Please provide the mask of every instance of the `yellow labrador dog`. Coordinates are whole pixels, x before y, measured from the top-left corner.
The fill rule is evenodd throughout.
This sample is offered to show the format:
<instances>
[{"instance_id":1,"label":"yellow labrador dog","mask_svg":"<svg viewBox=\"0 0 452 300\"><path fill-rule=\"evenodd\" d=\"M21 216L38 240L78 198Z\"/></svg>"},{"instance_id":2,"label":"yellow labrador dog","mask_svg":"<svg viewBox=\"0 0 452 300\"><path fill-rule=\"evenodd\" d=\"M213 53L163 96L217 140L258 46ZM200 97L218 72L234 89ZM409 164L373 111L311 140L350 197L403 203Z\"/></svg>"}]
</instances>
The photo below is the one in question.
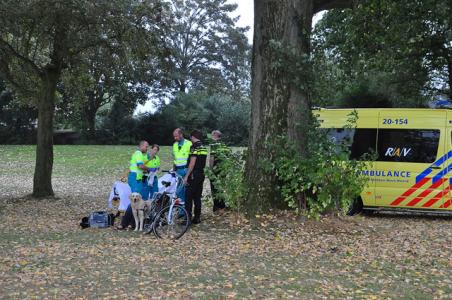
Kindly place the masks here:
<instances>
[{"instance_id":1,"label":"yellow labrador dog","mask_svg":"<svg viewBox=\"0 0 452 300\"><path fill-rule=\"evenodd\" d=\"M135 231L143 231L144 221L144 216L145 210L147 210L150 204L143 200L141 194L139 193L133 192L135 193L130 194L129 198L131 202L131 206L133 214L135 221Z\"/></svg>"}]
</instances>

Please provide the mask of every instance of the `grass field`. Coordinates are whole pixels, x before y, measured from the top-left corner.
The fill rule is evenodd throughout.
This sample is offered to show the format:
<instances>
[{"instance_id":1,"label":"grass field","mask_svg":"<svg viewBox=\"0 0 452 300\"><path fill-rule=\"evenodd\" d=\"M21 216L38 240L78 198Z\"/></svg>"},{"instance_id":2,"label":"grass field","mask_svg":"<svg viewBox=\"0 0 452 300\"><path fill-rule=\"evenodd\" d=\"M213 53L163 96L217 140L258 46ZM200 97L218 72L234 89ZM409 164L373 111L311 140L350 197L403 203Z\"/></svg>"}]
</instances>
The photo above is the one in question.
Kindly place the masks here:
<instances>
[{"instance_id":1,"label":"grass field","mask_svg":"<svg viewBox=\"0 0 452 300\"><path fill-rule=\"evenodd\" d=\"M132 232L119 232L112 229L78 229L79 220L92 211L106 208L106 200L112 183L125 172L133 146L56 146L53 185L57 199L32 200L26 196L31 192L34 167L34 146L0 146L0 299L47 298L51 299L144 298L223 299L228 298L279 299L452 299L452 222L446 218L382 214L371 217L342 218L325 215L320 221L296 221L292 214L284 213L260 217L251 224L233 214L215 216L211 214L206 189L202 224L192 227L181 240L174 242L160 240ZM164 168L170 167L170 147L163 147L160 154Z\"/></svg>"}]
</instances>

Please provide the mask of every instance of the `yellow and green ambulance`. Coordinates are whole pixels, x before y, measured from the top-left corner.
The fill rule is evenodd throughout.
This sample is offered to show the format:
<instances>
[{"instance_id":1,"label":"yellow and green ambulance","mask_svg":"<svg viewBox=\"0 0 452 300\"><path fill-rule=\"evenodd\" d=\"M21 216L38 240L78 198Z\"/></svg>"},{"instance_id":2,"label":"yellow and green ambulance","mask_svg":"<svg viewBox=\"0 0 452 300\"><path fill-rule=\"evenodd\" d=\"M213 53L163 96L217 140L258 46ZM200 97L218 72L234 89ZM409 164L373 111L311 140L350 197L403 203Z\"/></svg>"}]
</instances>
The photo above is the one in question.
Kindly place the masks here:
<instances>
[{"instance_id":1,"label":"yellow and green ambulance","mask_svg":"<svg viewBox=\"0 0 452 300\"><path fill-rule=\"evenodd\" d=\"M350 154L351 158L358 159L365 153L376 153L376 160L367 164L368 168L362 171L369 179L368 183L355 204L355 210L384 210L389 209L425 211L439 213L452 213L452 193L451 189L452 181L452 110L432 109L406 109L400 108L383 109L379 108L347 109L325 109L321 108L313 111L320 123L320 127L328 130L328 134L335 142L339 143L345 139L351 143ZM355 128L343 128L353 111L357 111L358 119Z\"/></svg>"}]
</instances>

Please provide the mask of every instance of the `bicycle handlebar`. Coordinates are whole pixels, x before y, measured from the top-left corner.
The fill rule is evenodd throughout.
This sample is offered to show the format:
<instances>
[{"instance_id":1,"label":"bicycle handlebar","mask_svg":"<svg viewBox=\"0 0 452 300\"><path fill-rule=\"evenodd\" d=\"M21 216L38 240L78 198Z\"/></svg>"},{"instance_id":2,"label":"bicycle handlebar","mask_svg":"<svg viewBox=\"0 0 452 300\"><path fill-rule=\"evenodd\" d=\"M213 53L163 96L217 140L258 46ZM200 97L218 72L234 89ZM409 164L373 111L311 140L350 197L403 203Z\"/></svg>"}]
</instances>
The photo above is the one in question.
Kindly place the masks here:
<instances>
[{"instance_id":1,"label":"bicycle handlebar","mask_svg":"<svg viewBox=\"0 0 452 300\"><path fill-rule=\"evenodd\" d=\"M175 170L161 170L161 172L166 173L173 175L173 177L177 177L183 179L183 177L178 174Z\"/></svg>"}]
</instances>

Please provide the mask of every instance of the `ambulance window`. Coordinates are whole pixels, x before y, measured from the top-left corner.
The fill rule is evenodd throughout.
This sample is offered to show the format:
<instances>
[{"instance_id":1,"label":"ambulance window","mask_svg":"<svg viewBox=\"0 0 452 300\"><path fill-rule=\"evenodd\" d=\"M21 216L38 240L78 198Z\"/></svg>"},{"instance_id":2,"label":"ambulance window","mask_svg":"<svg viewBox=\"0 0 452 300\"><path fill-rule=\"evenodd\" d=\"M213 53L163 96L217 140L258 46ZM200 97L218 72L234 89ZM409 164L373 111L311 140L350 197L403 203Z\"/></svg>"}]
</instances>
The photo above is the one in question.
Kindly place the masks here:
<instances>
[{"instance_id":1,"label":"ambulance window","mask_svg":"<svg viewBox=\"0 0 452 300\"><path fill-rule=\"evenodd\" d=\"M375 152L377 129L365 129L357 128L359 129L350 128L352 129L344 128L332 128L328 130L328 135L333 142L337 145L345 145L349 147L351 159L360 159L364 154L369 153ZM340 151L341 147L337 147L338 151Z\"/></svg>"},{"instance_id":2,"label":"ambulance window","mask_svg":"<svg viewBox=\"0 0 452 300\"><path fill-rule=\"evenodd\" d=\"M350 159L358 159L362 158L366 154L373 154L376 150L376 145L377 129L369 129L359 128L355 129L355 133L351 147L351 152Z\"/></svg>"},{"instance_id":3,"label":"ambulance window","mask_svg":"<svg viewBox=\"0 0 452 300\"><path fill-rule=\"evenodd\" d=\"M341 128L330 128L332 129L328 129L328 135L330 139L333 143L337 145L344 144L351 144L353 140L355 129L351 129L345 128L347 129Z\"/></svg>"},{"instance_id":4,"label":"ambulance window","mask_svg":"<svg viewBox=\"0 0 452 300\"><path fill-rule=\"evenodd\" d=\"M404 162L431 163L435 161L437 154L440 134L440 130L427 130L405 129L380 129L378 135L378 161Z\"/></svg>"}]
</instances>

